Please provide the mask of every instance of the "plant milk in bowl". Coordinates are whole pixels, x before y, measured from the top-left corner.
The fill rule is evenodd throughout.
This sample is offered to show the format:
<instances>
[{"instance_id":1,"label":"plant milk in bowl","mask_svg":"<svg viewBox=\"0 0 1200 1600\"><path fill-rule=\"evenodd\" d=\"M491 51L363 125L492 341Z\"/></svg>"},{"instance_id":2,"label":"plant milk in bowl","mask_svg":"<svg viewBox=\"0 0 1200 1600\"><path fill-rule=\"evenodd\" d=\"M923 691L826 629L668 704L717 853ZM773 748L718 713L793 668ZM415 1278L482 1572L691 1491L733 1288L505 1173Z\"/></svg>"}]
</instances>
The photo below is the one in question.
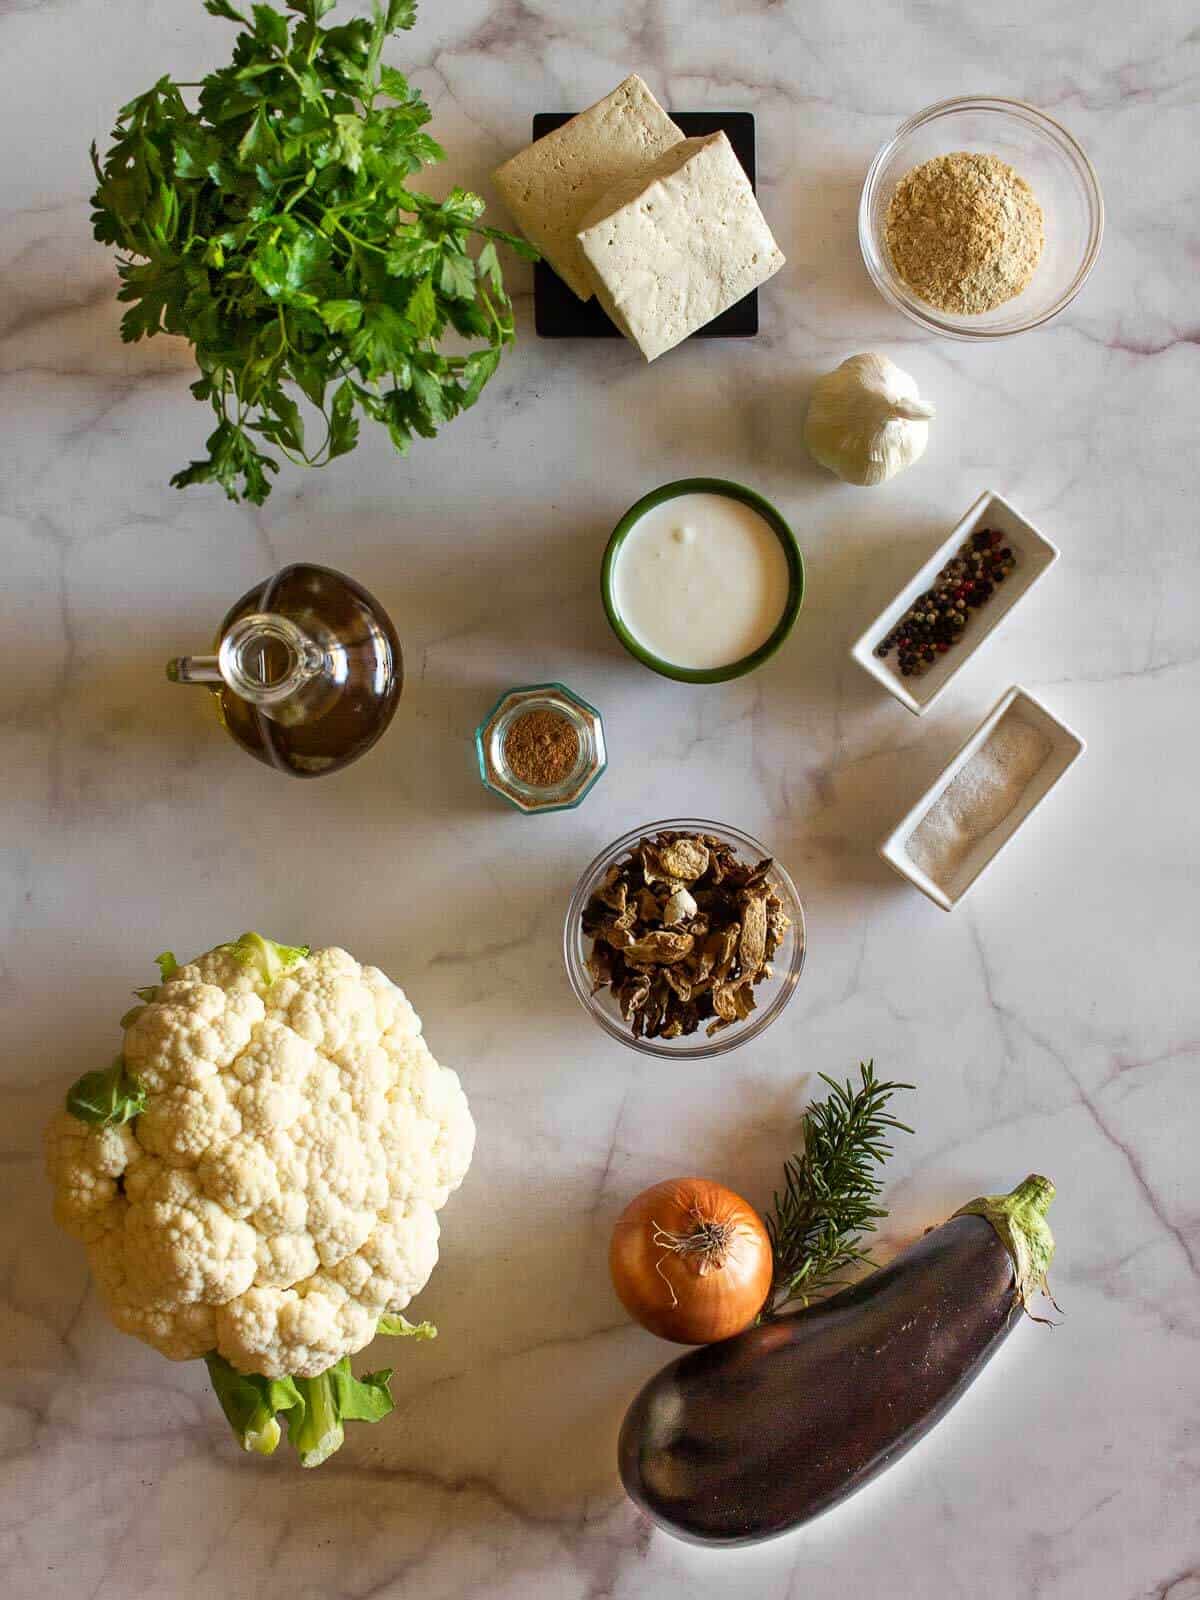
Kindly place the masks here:
<instances>
[{"instance_id":1,"label":"plant milk in bowl","mask_svg":"<svg viewBox=\"0 0 1200 1600\"><path fill-rule=\"evenodd\" d=\"M610 621L625 647L652 670L687 681L719 681L754 669L782 643L798 611L803 586L802 563L791 532L776 510L751 491L715 480L690 480L654 492L632 508L616 529L605 558L604 597Z\"/></svg>"}]
</instances>

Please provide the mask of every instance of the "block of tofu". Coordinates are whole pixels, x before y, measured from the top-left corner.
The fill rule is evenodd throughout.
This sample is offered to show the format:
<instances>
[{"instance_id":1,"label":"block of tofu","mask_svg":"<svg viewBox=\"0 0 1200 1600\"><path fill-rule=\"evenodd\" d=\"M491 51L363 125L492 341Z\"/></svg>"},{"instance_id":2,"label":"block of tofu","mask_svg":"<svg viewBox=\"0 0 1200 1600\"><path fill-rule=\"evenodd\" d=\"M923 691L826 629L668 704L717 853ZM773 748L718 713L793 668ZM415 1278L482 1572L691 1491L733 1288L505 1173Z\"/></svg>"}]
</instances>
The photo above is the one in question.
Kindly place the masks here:
<instances>
[{"instance_id":1,"label":"block of tofu","mask_svg":"<svg viewBox=\"0 0 1200 1600\"><path fill-rule=\"evenodd\" d=\"M786 262L760 210L750 184L724 132L704 138L684 139L662 155L649 170L618 183L588 214L578 236L602 305L623 333L637 345L648 363L676 345L775 274Z\"/></svg>"},{"instance_id":2,"label":"block of tofu","mask_svg":"<svg viewBox=\"0 0 1200 1600\"><path fill-rule=\"evenodd\" d=\"M493 173L494 183L521 230L580 299L589 300L595 289L576 236L585 217L612 186L649 168L655 160L684 137L640 77L633 74L601 100L511 158Z\"/></svg>"}]
</instances>

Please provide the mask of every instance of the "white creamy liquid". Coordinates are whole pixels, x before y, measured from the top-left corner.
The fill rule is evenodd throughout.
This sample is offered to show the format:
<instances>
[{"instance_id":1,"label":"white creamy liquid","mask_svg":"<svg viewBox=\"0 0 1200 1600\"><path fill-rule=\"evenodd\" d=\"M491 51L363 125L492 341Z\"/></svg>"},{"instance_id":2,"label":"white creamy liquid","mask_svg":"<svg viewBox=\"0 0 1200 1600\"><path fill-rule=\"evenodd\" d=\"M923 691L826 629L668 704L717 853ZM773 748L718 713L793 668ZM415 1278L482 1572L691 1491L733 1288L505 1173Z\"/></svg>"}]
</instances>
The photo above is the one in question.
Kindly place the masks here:
<instances>
[{"instance_id":1,"label":"white creamy liquid","mask_svg":"<svg viewBox=\"0 0 1200 1600\"><path fill-rule=\"evenodd\" d=\"M727 666L749 655L767 641L781 619L789 594L789 569L783 546L770 524L753 508L727 495L691 492L663 502L641 516L625 536L614 566L611 588L617 614L637 643L662 660L684 669L705 670Z\"/></svg>"}]
</instances>

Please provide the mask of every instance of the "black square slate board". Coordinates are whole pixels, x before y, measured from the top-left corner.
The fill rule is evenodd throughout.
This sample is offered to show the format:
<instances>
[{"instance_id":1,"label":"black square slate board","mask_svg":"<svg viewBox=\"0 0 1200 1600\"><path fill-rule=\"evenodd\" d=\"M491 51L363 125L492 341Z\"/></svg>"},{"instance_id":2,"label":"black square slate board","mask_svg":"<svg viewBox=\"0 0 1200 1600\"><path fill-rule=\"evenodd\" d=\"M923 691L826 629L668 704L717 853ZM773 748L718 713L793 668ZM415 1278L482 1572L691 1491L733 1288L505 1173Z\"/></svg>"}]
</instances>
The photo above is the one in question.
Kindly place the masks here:
<instances>
[{"instance_id":1,"label":"black square slate board","mask_svg":"<svg viewBox=\"0 0 1200 1600\"><path fill-rule=\"evenodd\" d=\"M534 267L535 331L541 338L618 338L622 336L595 298L583 303L543 260ZM672 119L687 138L725 132L754 189L756 185L755 115L749 112L701 112L693 113L671 113ZM752 337L759 332L757 289L689 337ZM533 117L533 138L538 139L567 122L574 113L542 113Z\"/></svg>"}]
</instances>

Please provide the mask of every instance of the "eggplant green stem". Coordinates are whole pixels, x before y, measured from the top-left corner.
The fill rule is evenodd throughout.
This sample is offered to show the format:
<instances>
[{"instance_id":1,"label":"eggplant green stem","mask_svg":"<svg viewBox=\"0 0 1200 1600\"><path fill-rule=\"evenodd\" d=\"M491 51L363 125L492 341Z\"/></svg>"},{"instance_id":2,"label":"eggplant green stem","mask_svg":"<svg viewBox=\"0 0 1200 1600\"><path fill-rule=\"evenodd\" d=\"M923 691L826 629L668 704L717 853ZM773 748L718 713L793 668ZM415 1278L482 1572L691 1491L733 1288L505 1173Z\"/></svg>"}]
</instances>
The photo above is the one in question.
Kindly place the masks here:
<instances>
[{"instance_id":1,"label":"eggplant green stem","mask_svg":"<svg viewBox=\"0 0 1200 1600\"><path fill-rule=\"evenodd\" d=\"M1036 1293L1042 1292L1054 1303L1047 1284L1047 1275L1055 1250L1053 1235L1046 1220L1046 1213L1056 1191L1053 1183L1043 1176L1031 1174L1008 1194L978 1197L960 1208L954 1215L980 1215L992 1225L1012 1258L1015 1284L1015 1301L1031 1317L1029 1303Z\"/></svg>"}]
</instances>

